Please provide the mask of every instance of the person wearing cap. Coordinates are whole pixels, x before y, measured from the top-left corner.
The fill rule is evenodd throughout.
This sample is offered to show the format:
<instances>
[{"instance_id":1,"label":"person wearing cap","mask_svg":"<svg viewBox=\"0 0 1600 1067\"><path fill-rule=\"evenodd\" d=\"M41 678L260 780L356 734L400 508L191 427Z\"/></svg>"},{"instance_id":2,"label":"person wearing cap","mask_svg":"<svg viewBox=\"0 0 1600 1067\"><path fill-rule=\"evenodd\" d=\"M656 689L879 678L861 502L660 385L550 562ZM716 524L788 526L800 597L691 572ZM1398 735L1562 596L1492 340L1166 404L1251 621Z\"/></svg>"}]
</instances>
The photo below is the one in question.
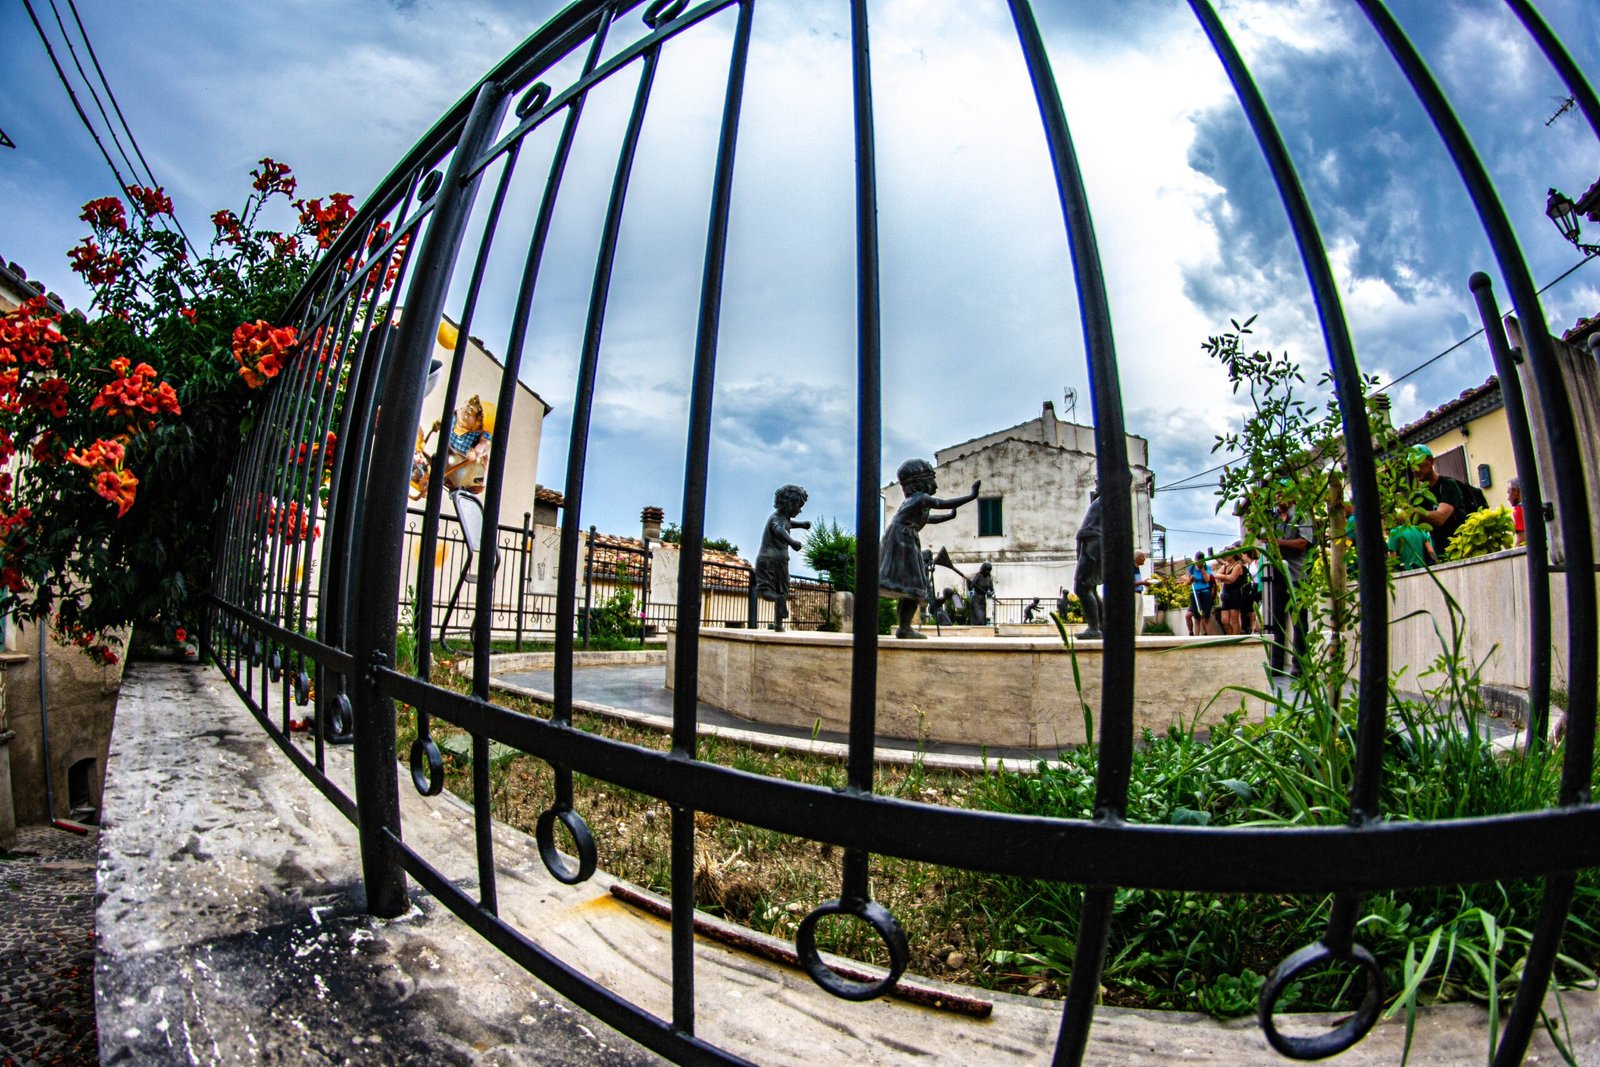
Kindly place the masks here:
<instances>
[{"instance_id":1,"label":"person wearing cap","mask_svg":"<svg viewBox=\"0 0 1600 1067\"><path fill-rule=\"evenodd\" d=\"M1472 495L1465 483L1437 472L1432 451L1425 444L1411 447L1410 456L1415 480L1432 494L1435 507L1420 509L1422 520L1428 524L1436 558L1445 559L1449 542L1471 511Z\"/></svg>"},{"instance_id":2,"label":"person wearing cap","mask_svg":"<svg viewBox=\"0 0 1600 1067\"><path fill-rule=\"evenodd\" d=\"M1270 541L1276 548L1277 563L1273 566L1262 565L1266 575L1263 632L1269 636L1269 662L1273 674L1280 676L1298 673L1299 665L1308 652L1309 612L1306 604L1300 604L1290 619L1290 602L1301 581L1306 561L1311 555L1315 534L1311 524L1302 520L1287 498L1279 500L1276 509L1277 520ZM1291 645L1295 653L1293 662L1287 662Z\"/></svg>"},{"instance_id":3,"label":"person wearing cap","mask_svg":"<svg viewBox=\"0 0 1600 1067\"><path fill-rule=\"evenodd\" d=\"M1519 478L1513 477L1507 485L1507 499L1512 511L1515 539L1515 545L1520 547L1526 545L1526 534L1523 504Z\"/></svg>"}]
</instances>

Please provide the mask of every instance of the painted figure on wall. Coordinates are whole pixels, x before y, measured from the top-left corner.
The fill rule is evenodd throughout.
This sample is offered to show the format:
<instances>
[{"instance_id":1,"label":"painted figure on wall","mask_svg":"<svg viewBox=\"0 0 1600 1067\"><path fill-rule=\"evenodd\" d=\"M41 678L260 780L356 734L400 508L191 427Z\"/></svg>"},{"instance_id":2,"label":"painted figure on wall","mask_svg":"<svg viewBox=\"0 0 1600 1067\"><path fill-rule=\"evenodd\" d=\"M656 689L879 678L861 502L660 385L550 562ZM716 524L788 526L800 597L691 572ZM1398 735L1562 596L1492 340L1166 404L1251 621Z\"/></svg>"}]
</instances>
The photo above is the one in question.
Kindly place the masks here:
<instances>
[{"instance_id":1,"label":"painted figure on wall","mask_svg":"<svg viewBox=\"0 0 1600 1067\"><path fill-rule=\"evenodd\" d=\"M446 491L463 490L480 494L484 491L488 457L493 438L494 418L494 405L485 403L476 395L472 395L456 412L450 433L444 480ZM425 494L432 463L427 442L442 428L442 422L436 420L433 426L425 435L419 428L411 474L412 496L415 500Z\"/></svg>"},{"instance_id":2,"label":"painted figure on wall","mask_svg":"<svg viewBox=\"0 0 1600 1067\"><path fill-rule=\"evenodd\" d=\"M902 464L896 475L906 497L887 525L883 538L879 580L881 595L898 600L898 626L894 635L901 639L923 638L911 626L919 606L925 602L929 592L920 541L920 532L925 525L953 520L959 507L976 499L981 483L975 481L969 494L947 500L936 499L937 481L932 465L922 459L911 459Z\"/></svg>"},{"instance_id":3,"label":"painted figure on wall","mask_svg":"<svg viewBox=\"0 0 1600 1067\"><path fill-rule=\"evenodd\" d=\"M775 510L766 523L755 565L755 578L758 596L774 603L774 620L771 629L782 633L788 613L787 600L789 592L789 552L803 548L803 544L791 536L791 529L810 529L810 522L795 520L808 499L807 491L798 485L786 484L775 491L774 504Z\"/></svg>"}]
</instances>

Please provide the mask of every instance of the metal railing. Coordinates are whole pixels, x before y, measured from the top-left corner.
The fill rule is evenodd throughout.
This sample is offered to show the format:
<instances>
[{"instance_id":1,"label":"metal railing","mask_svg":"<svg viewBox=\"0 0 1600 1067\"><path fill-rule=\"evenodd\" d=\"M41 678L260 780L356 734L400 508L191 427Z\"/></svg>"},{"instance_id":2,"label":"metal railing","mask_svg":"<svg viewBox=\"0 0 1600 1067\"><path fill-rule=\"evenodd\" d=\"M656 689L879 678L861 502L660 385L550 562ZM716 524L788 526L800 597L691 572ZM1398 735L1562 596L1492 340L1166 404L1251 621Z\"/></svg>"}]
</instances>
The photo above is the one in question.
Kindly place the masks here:
<instances>
[{"instance_id":1,"label":"metal railing","mask_svg":"<svg viewBox=\"0 0 1600 1067\"><path fill-rule=\"evenodd\" d=\"M313 273L293 312L303 342L236 463L208 646L291 760L358 826L369 904L378 916L404 912L408 874L541 979L625 1034L679 1061L730 1062L738 1058L696 1036L693 933L696 811L842 847L840 892L801 922L796 950L814 980L846 1001L878 996L897 983L909 951L896 919L871 896L871 854L1087 887L1056 1059L1080 1064L1097 1002L1115 887L1335 895L1323 936L1280 963L1261 995L1261 1022L1272 1045L1292 1057L1318 1057L1354 1045L1377 1020L1383 981L1355 926L1363 894L1387 888L1542 877L1545 897L1495 1062L1521 1060L1552 973L1578 870L1600 865L1600 807L1591 801L1596 677L1594 555L1583 469L1569 464L1545 473L1566 555L1568 719L1559 805L1547 811L1445 822L1386 823L1378 803L1387 701L1385 550L1358 363L1324 246L1290 157L1240 55L1207 0L1189 2L1238 95L1282 200L1310 281L1344 418L1366 640L1360 646L1355 772L1347 826L1272 830L1132 824L1125 817L1133 747L1134 598L1106 599L1097 814L1091 821L1026 818L926 805L874 795L881 430L877 201L866 0L851 2L859 355L856 597L847 788L835 790L747 774L696 760L696 700L703 599L719 582L702 558L714 383L736 141L756 0L577 1L497 66L402 159ZM606 311L628 186L659 63L677 38L718 17L731 42L700 285L685 468L671 753L654 752L570 728L586 466ZM551 221L590 90L636 78L602 229L572 403L557 591L548 608L556 638L555 704L549 721L514 713L492 701L488 660L498 585L475 585L468 605L475 672L468 696L429 684L439 565L426 550L409 570L407 543L441 545L443 434L420 519L407 510L406 489L435 331L448 295L460 296L459 335L471 336L491 247L509 240L525 264L510 310L498 419L508 427ZM418 709L411 781L426 794L444 784L430 723L438 717L469 732L481 757L492 740L519 748L551 766L554 801L539 821L537 839L552 877L576 883L594 871L595 847L572 784L577 771L664 801L671 807L672 1014L664 1019L620 997L499 918L486 758L474 758L478 875L474 892L448 879L400 833L395 701ZM1103 508L1106 587L1133 582L1133 537L1123 404L1103 270L1066 112L1029 2L1008 0L1022 59L1035 92L1083 316ZM1535 407L1559 456L1582 455L1538 296L1483 167L1422 61L1380 0L1354 0L1405 74L1461 175L1522 323ZM1278 996L1300 973L1333 961L1365 974L1369 996L1340 1028L1313 1038L1283 1036L1272 1019ZM880 981L857 983L830 970L815 950L815 924L826 915L856 916L884 941L892 967ZM501 225L508 191L529 137L547 126L556 136L531 230ZM1600 109L1593 92L1526 0L1508 0L1598 135ZM323 773L325 743L353 728L357 803ZM397 587L414 585L416 669L396 669ZM507 433L494 435L483 504L485 529L499 530ZM314 699L316 728L309 756L285 739L292 709ZM333 431L345 448L299 467L288 461L293 446ZM291 504L323 537L272 537ZM445 382L444 410L456 408L460 360ZM1536 480L1530 449L1518 448L1523 487ZM574 842L575 861L556 852L558 822Z\"/></svg>"}]
</instances>

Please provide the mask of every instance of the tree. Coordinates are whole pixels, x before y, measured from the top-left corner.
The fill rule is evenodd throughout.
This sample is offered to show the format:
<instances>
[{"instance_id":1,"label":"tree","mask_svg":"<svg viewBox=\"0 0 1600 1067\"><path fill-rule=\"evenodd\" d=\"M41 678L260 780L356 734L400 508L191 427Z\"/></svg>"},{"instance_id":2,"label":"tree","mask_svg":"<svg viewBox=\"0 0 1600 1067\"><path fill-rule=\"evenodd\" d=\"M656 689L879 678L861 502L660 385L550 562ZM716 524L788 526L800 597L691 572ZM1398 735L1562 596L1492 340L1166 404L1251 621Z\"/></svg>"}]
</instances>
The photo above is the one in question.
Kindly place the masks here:
<instances>
[{"instance_id":1,"label":"tree","mask_svg":"<svg viewBox=\"0 0 1600 1067\"><path fill-rule=\"evenodd\" d=\"M740 546L724 538L709 538L703 538L703 548L712 550L725 552L732 555L738 555ZM662 543L681 544L682 534L680 526L675 523L667 523L662 530L661 539Z\"/></svg>"},{"instance_id":2,"label":"tree","mask_svg":"<svg viewBox=\"0 0 1600 1067\"><path fill-rule=\"evenodd\" d=\"M843 531L834 520L819 519L804 541L804 557L813 570L827 575L837 591L850 592L855 590L856 539L854 534Z\"/></svg>"}]
</instances>

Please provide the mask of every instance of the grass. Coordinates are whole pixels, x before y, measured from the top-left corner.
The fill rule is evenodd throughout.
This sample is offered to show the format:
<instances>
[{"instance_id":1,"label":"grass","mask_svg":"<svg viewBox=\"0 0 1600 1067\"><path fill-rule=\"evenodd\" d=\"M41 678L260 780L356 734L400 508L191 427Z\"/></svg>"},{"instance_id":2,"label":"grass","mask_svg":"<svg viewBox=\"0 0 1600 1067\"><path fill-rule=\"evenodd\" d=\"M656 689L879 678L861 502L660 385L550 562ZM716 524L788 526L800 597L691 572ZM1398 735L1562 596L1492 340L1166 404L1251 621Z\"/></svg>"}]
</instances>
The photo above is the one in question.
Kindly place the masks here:
<instances>
[{"instance_id":1,"label":"grass","mask_svg":"<svg viewBox=\"0 0 1600 1067\"><path fill-rule=\"evenodd\" d=\"M1263 724L1232 716L1209 733L1144 734L1135 754L1127 814L1129 821L1212 826L1335 825L1346 821L1352 770L1353 705L1329 706L1326 693L1309 686L1293 698L1258 692L1277 709ZM1220 895L1119 889L1102 984L1108 1004L1205 1011L1224 1018L1252 1013L1265 975L1290 952L1321 937L1332 900L1282 895ZM914 973L1012 992L1059 996L1070 973L1083 890L1078 886L1001 877L873 856L872 890L906 928ZM1392 892L1365 897L1356 935L1385 966L1393 1013L1431 1002L1468 999L1495 1006L1514 993L1541 894L1540 883L1520 882ZM1468 677L1424 701L1393 698L1381 802L1387 818L1429 820L1542 809L1555 801L1561 751L1500 759L1473 726L1477 690ZM759 931L790 939L807 911L839 891L842 854L831 846L701 814L697 815L696 895L698 907ZM1093 815L1097 752L1086 746L1039 765L1035 774L955 774L913 765L878 769L879 793L933 804L1070 819ZM602 867L622 878L668 895L670 810L652 798L578 775L577 808L595 831ZM552 793L551 774L540 761L505 748L491 753L491 807L496 817L529 833ZM769 752L712 738L702 741L701 759L743 771L836 788L845 784L843 764L814 756ZM1600 871L1581 872L1556 977L1567 984L1593 984L1600 959ZM1346 972L1310 976L1289 989L1279 1011L1353 1008L1363 992ZM859 923L839 923L820 931L822 948L872 961L881 947ZM471 800L470 746L449 740L452 728L436 722L451 790ZM579 713L577 728L661 751L669 742L658 733ZM515 710L547 717L547 706L502 693L496 699ZM460 690L468 683L445 668L435 669L435 683ZM409 710L403 716L399 750L406 752L415 733Z\"/></svg>"}]
</instances>

